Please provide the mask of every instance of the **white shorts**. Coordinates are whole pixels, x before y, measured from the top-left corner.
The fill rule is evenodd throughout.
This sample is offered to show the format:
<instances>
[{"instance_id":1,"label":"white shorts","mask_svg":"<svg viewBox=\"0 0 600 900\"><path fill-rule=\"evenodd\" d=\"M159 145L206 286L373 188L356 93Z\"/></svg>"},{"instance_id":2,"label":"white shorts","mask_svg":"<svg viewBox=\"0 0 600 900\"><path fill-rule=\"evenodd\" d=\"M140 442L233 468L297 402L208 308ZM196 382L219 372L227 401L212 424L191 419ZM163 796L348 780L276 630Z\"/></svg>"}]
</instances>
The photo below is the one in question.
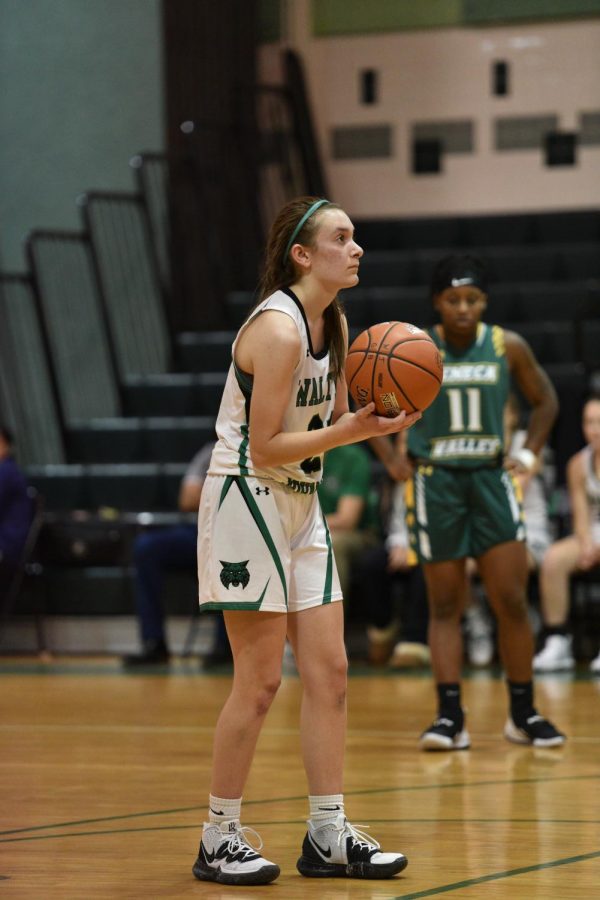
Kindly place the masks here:
<instances>
[{"instance_id":1,"label":"white shorts","mask_svg":"<svg viewBox=\"0 0 600 900\"><path fill-rule=\"evenodd\" d=\"M329 532L316 494L299 494L274 481L249 477L209 475L203 484L198 521L198 557L199 603L203 609L238 610L256 610L272 612L294 612L343 599Z\"/></svg>"},{"instance_id":2,"label":"white shorts","mask_svg":"<svg viewBox=\"0 0 600 900\"><path fill-rule=\"evenodd\" d=\"M526 546L535 561L537 568L541 567L544 556L552 542L552 538L547 529L540 529L532 528L526 521Z\"/></svg>"}]
</instances>

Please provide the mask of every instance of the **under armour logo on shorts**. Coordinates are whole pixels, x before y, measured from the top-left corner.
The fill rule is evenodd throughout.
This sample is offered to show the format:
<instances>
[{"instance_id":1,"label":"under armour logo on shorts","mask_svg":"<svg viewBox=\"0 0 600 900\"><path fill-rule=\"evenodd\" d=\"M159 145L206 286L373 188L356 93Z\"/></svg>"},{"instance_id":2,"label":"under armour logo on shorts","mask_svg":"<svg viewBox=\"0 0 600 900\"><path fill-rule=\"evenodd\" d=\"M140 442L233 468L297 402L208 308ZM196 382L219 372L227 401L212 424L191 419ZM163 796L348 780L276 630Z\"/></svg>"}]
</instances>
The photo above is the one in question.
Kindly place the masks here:
<instances>
[{"instance_id":1,"label":"under armour logo on shorts","mask_svg":"<svg viewBox=\"0 0 600 900\"><path fill-rule=\"evenodd\" d=\"M257 486L255 489L256 494L259 495L262 493L269 495L270 493L270 489L269 487L261 488Z\"/></svg>"}]
</instances>

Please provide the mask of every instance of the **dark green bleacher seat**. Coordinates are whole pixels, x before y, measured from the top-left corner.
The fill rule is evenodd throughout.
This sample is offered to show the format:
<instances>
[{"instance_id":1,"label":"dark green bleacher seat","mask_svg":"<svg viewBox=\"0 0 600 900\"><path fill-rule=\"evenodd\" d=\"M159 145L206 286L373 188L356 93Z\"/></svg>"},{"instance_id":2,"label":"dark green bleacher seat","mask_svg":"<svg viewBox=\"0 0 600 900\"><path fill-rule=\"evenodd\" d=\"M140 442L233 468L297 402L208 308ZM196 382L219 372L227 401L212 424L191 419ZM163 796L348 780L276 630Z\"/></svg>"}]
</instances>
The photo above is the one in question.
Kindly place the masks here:
<instances>
[{"instance_id":1,"label":"dark green bleacher seat","mask_svg":"<svg viewBox=\"0 0 600 900\"><path fill-rule=\"evenodd\" d=\"M128 413L135 416L188 415L200 414L201 410L195 407L194 387L196 376L190 374L171 373L167 374L144 376L130 376L126 379L123 390L125 402L125 407Z\"/></svg>"},{"instance_id":2,"label":"dark green bleacher seat","mask_svg":"<svg viewBox=\"0 0 600 900\"><path fill-rule=\"evenodd\" d=\"M518 318L524 321L533 321L542 322L546 320L565 320L572 321L580 312L585 302L587 295L585 283L575 282L551 282L549 283L539 283L523 284L520 289L520 302Z\"/></svg>"},{"instance_id":3,"label":"dark green bleacher seat","mask_svg":"<svg viewBox=\"0 0 600 900\"><path fill-rule=\"evenodd\" d=\"M486 247L481 254L489 265L490 277L491 282L506 282L517 283L535 281L550 281L557 276L557 257L555 252L544 247L530 246L498 247Z\"/></svg>"},{"instance_id":4,"label":"dark green bleacher seat","mask_svg":"<svg viewBox=\"0 0 600 900\"><path fill-rule=\"evenodd\" d=\"M342 292L340 296L348 322L350 327L363 328L372 323L370 319L370 290L359 286Z\"/></svg>"},{"instance_id":5,"label":"dark green bleacher seat","mask_svg":"<svg viewBox=\"0 0 600 900\"><path fill-rule=\"evenodd\" d=\"M488 296L488 306L485 312L485 320L494 324L503 324L504 322L517 321L521 318L521 310L522 306L520 286L512 283L500 284L494 283L489 287Z\"/></svg>"},{"instance_id":6,"label":"dark green bleacher seat","mask_svg":"<svg viewBox=\"0 0 600 900\"><path fill-rule=\"evenodd\" d=\"M226 300L226 310L227 320L230 328L237 330L246 318L249 312L256 302L257 297L255 293L250 291L235 291L228 294Z\"/></svg>"},{"instance_id":7,"label":"dark green bleacher seat","mask_svg":"<svg viewBox=\"0 0 600 900\"><path fill-rule=\"evenodd\" d=\"M93 510L106 507L122 511L128 511L160 509L164 507L161 472L160 467L155 464L138 464L91 465L87 467L86 476L89 508Z\"/></svg>"},{"instance_id":8,"label":"dark green bleacher seat","mask_svg":"<svg viewBox=\"0 0 600 900\"><path fill-rule=\"evenodd\" d=\"M565 244L555 249L558 261L558 272L560 277L568 279L585 279L600 278L600 243L591 243L587 244Z\"/></svg>"},{"instance_id":9,"label":"dark green bleacher seat","mask_svg":"<svg viewBox=\"0 0 600 900\"><path fill-rule=\"evenodd\" d=\"M96 617L115 616L133 616L135 608L133 589L133 572L124 566L111 566L75 568L47 566L46 571L46 584L48 611L54 615L69 616L80 615ZM168 572L166 578L162 596L166 615L189 616L197 600L197 586L195 578L188 573Z\"/></svg>"},{"instance_id":10,"label":"dark green bleacher seat","mask_svg":"<svg viewBox=\"0 0 600 900\"><path fill-rule=\"evenodd\" d=\"M214 417L180 417L171 419L165 418L147 419L144 439L146 459L156 460L162 462L176 462L187 463L205 444L214 439Z\"/></svg>"},{"instance_id":11,"label":"dark green bleacher seat","mask_svg":"<svg viewBox=\"0 0 600 900\"><path fill-rule=\"evenodd\" d=\"M360 283L363 288L378 287L403 286L415 283L415 272L413 258L413 254L401 251L374 251L366 255L361 261L359 273Z\"/></svg>"},{"instance_id":12,"label":"dark green bleacher seat","mask_svg":"<svg viewBox=\"0 0 600 900\"><path fill-rule=\"evenodd\" d=\"M511 245L518 246L533 242L535 235L535 216L526 214L516 215L480 216L464 217L463 222L464 245L471 248L490 247L497 245Z\"/></svg>"},{"instance_id":13,"label":"dark green bleacher seat","mask_svg":"<svg viewBox=\"0 0 600 900\"><path fill-rule=\"evenodd\" d=\"M44 498L45 509L51 512L75 510L96 510L103 505L121 510L152 509L166 508L162 468L155 464L108 464L96 465L34 466L27 469L28 478Z\"/></svg>"},{"instance_id":14,"label":"dark green bleacher seat","mask_svg":"<svg viewBox=\"0 0 600 900\"><path fill-rule=\"evenodd\" d=\"M401 249L403 245L402 231L404 222L399 220L383 219L367 219L363 220L354 220L356 241L362 246L365 253L365 257L375 251L381 251Z\"/></svg>"},{"instance_id":15,"label":"dark green bleacher seat","mask_svg":"<svg viewBox=\"0 0 600 900\"><path fill-rule=\"evenodd\" d=\"M214 431L214 416L196 416L192 417L172 417L128 418L104 420L94 420L69 431L69 441L73 459L83 463L95 463L188 462L201 446L213 437Z\"/></svg>"},{"instance_id":16,"label":"dark green bleacher seat","mask_svg":"<svg viewBox=\"0 0 600 900\"><path fill-rule=\"evenodd\" d=\"M573 323L564 321L544 322L530 322L505 323L507 328L515 331L523 337L530 345L536 358L543 364L566 363L575 363L577 359L575 332Z\"/></svg>"},{"instance_id":17,"label":"dark green bleacher seat","mask_svg":"<svg viewBox=\"0 0 600 900\"><path fill-rule=\"evenodd\" d=\"M435 321L435 315L427 288L420 286L412 288L374 288L369 293L369 315L371 323L386 321L402 321L411 323L424 328Z\"/></svg>"},{"instance_id":18,"label":"dark green bleacher seat","mask_svg":"<svg viewBox=\"0 0 600 900\"><path fill-rule=\"evenodd\" d=\"M568 459L581 448L583 441L581 430L581 411L583 403L589 391L589 378L584 365L580 362L570 363L544 363L544 368L555 388L559 403L559 415L550 437L550 445L554 451L557 467L557 479L560 484L565 482L565 466Z\"/></svg>"},{"instance_id":19,"label":"dark green bleacher seat","mask_svg":"<svg viewBox=\"0 0 600 900\"><path fill-rule=\"evenodd\" d=\"M71 460L86 463L98 463L137 462L145 458L142 425L142 420L135 418L108 418L92 419L78 423L68 429L68 438L69 456Z\"/></svg>"},{"instance_id":20,"label":"dark green bleacher seat","mask_svg":"<svg viewBox=\"0 0 600 900\"><path fill-rule=\"evenodd\" d=\"M201 374L171 374L152 376L137 376L128 378L124 390L128 412L136 416L190 416L217 415L226 377L226 369L215 372L208 372Z\"/></svg>"},{"instance_id":21,"label":"dark green bleacher seat","mask_svg":"<svg viewBox=\"0 0 600 900\"><path fill-rule=\"evenodd\" d=\"M593 320L583 320L580 329L582 362L590 369L596 371L600 371L600 320L597 319Z\"/></svg>"},{"instance_id":22,"label":"dark green bleacher seat","mask_svg":"<svg viewBox=\"0 0 600 900\"><path fill-rule=\"evenodd\" d=\"M185 463L167 463L162 468L162 493L165 510L178 510L178 501L181 482L187 468L187 462Z\"/></svg>"},{"instance_id":23,"label":"dark green bleacher seat","mask_svg":"<svg viewBox=\"0 0 600 900\"><path fill-rule=\"evenodd\" d=\"M193 454L185 462L161 464L128 464L31 466L26 469L28 479L44 498L45 509L51 513L73 510L95 510L100 506L109 506L121 510L161 510L172 512L177 510L180 484Z\"/></svg>"},{"instance_id":24,"label":"dark green bleacher seat","mask_svg":"<svg viewBox=\"0 0 600 900\"><path fill-rule=\"evenodd\" d=\"M372 251L385 250L394 250L459 246L462 242L462 223L460 218L420 218L395 221L383 219L373 220L359 220L355 222L355 236L358 243L363 247L367 258Z\"/></svg>"},{"instance_id":25,"label":"dark green bleacher seat","mask_svg":"<svg viewBox=\"0 0 600 900\"><path fill-rule=\"evenodd\" d=\"M178 337L178 352L182 366L188 371L197 373L202 372L226 372L231 362L231 348L236 336L236 331L219 331L215 332L185 332Z\"/></svg>"},{"instance_id":26,"label":"dark green bleacher seat","mask_svg":"<svg viewBox=\"0 0 600 900\"><path fill-rule=\"evenodd\" d=\"M59 465L33 465L26 468L27 479L39 492L43 496L45 509L53 511L67 509L85 509L88 505L88 499L86 491L87 484L85 479L86 467L82 465L72 464Z\"/></svg>"},{"instance_id":27,"label":"dark green bleacher seat","mask_svg":"<svg viewBox=\"0 0 600 900\"><path fill-rule=\"evenodd\" d=\"M600 241L600 211L587 211L543 214L536 215L535 224L536 238L539 243L581 242Z\"/></svg>"}]
</instances>

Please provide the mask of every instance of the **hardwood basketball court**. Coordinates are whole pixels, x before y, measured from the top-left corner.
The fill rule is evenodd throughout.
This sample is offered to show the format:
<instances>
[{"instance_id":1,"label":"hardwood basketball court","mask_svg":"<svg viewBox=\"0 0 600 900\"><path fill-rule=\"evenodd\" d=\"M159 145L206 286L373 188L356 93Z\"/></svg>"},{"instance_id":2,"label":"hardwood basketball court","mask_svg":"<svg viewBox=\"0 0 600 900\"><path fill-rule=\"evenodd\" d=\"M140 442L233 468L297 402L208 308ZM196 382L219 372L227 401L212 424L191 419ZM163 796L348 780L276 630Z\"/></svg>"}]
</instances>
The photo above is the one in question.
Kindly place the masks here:
<instances>
[{"instance_id":1,"label":"hardwood basketball court","mask_svg":"<svg viewBox=\"0 0 600 900\"><path fill-rule=\"evenodd\" d=\"M208 898L235 897L326 898L336 900L433 897L444 894L457 898L588 898L600 896L600 679L564 676L539 678L537 692L539 706L570 734L562 750L537 750L508 744L501 735L506 706L504 686L497 674L478 673L464 683L473 749L447 754L419 753L415 740L435 712L430 675L380 674L356 668L350 681L345 807L353 823L367 825L385 849L401 849L409 858L408 869L392 881L314 880L299 877L295 867L305 829L307 804L297 727L301 685L294 674L287 675L263 730L245 796L243 823L260 831L267 856L281 865L282 876L270 887L232 888L197 882L191 874L205 810L213 726L229 685L228 674L202 675L195 661L153 674L124 674L115 660L70 659L43 663L5 658L0 662L2 715L0 726L0 895L9 898Z\"/></svg>"}]
</instances>

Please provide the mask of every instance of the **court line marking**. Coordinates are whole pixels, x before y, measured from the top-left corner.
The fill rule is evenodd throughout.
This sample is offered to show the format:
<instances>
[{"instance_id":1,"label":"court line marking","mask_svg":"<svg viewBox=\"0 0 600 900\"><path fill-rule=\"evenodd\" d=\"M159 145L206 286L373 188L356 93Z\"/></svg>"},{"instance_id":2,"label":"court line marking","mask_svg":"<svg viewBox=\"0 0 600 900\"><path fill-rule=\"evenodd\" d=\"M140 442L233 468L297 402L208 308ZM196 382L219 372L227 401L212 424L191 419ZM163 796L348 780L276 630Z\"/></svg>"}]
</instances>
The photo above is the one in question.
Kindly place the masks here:
<instances>
[{"instance_id":1,"label":"court line marking","mask_svg":"<svg viewBox=\"0 0 600 900\"><path fill-rule=\"evenodd\" d=\"M169 734L173 733L190 734L212 734L216 726L191 726L121 725L79 724L36 724L2 723L0 727L0 732L34 732L59 733L63 732L116 733L121 734L125 733ZM391 730L348 729L346 733L348 738L388 738L401 742L408 742L415 747L416 739L413 735L403 735ZM297 728L279 728L266 726L261 731L261 735L297 736ZM474 732L470 729L470 735L477 743L496 742L502 735L500 730L495 734ZM593 744L600 743L600 737L569 737L567 745L580 744ZM550 752L558 754L560 750L550 748Z\"/></svg>"},{"instance_id":2,"label":"court line marking","mask_svg":"<svg viewBox=\"0 0 600 900\"><path fill-rule=\"evenodd\" d=\"M373 788L345 791L345 797L410 792L455 788L498 786L508 787L512 785L549 784L557 782L594 780L600 778L600 773L596 772L585 775L561 776L553 778L525 778L521 779L439 783L419 785L407 785L391 788ZM150 816L168 815L202 811L206 809L206 804L187 807L125 814L19 828L0 831L0 836L16 834L56 828L63 828L102 822L121 821ZM289 802L306 801L306 794L297 796L244 800L244 807Z\"/></svg>"},{"instance_id":3,"label":"court line marking","mask_svg":"<svg viewBox=\"0 0 600 900\"><path fill-rule=\"evenodd\" d=\"M232 678L232 664L226 664L208 672L199 670L194 662L186 663L182 661L169 666L165 665L156 670L149 667L136 672L124 671L119 661L116 659L110 662L88 663L43 662L9 663L0 664L0 675L47 676L103 676L129 678L140 677L157 677ZM408 676L420 681L431 677L431 670L418 668L404 670L386 669L375 672L366 664L358 662L350 663L348 674L350 678L380 678L396 680ZM577 682L592 682L598 678L597 674L582 667L574 672L538 675L535 682L541 685L548 682L570 683ZM463 673L463 680L472 681L499 681L503 679L502 667L496 666L484 671L466 667ZM283 670L283 677L294 681L299 678L297 671Z\"/></svg>"},{"instance_id":4,"label":"court line marking","mask_svg":"<svg viewBox=\"0 0 600 900\"><path fill-rule=\"evenodd\" d=\"M203 821L187 824L146 826L127 828L104 829L76 832L64 832L53 834L0 838L0 844L93 836L113 836L125 834L202 829ZM393 819L374 819L370 820L376 825L423 824L439 823L464 825L469 824L488 824L495 827L499 824L511 825L518 824L555 825L573 824L578 826L599 824L600 820L549 820L527 819L426 819L401 817ZM306 822L305 818L288 820L261 820L253 822L253 827L277 827L285 825L299 825L304 826Z\"/></svg>"},{"instance_id":5,"label":"court line marking","mask_svg":"<svg viewBox=\"0 0 600 900\"><path fill-rule=\"evenodd\" d=\"M591 859L600 858L600 851L593 852L572 857L568 857L506 871L495 873L416 892L398 895L394 900L415 900L440 894L479 884L556 867L587 861Z\"/></svg>"}]
</instances>

